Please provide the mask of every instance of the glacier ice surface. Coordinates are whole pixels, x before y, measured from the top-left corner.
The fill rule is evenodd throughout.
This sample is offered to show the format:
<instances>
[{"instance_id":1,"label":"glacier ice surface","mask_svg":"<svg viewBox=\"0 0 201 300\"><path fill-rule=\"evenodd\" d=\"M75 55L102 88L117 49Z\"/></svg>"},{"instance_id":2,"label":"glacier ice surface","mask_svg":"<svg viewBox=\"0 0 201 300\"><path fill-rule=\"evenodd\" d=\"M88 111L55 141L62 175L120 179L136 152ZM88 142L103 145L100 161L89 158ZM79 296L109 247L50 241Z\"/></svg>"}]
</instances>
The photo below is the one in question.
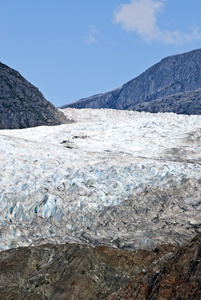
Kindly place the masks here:
<instances>
[{"instance_id":1,"label":"glacier ice surface","mask_svg":"<svg viewBox=\"0 0 201 300\"><path fill-rule=\"evenodd\" d=\"M33 245L45 242L72 242L76 241L93 244L106 244L123 248L152 248L163 242L181 243L200 230L201 222L201 173L201 116L194 116L178 115L171 113L161 113L155 114L102 109L98 110L85 109L78 110L69 108L64 110L66 116L75 122L70 124L48 127L39 127L16 130L0 130L0 249L6 249L19 246Z\"/></svg>"}]
</instances>

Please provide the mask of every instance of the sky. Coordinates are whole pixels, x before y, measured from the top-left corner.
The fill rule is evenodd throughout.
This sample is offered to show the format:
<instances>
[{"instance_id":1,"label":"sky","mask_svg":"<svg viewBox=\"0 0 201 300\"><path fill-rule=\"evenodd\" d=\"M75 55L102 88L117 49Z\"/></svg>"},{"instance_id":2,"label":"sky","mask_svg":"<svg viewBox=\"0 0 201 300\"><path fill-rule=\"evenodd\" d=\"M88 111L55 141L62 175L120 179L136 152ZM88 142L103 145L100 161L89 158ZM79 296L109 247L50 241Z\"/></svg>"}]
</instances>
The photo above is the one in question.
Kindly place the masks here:
<instances>
[{"instance_id":1,"label":"sky","mask_svg":"<svg viewBox=\"0 0 201 300\"><path fill-rule=\"evenodd\" d=\"M57 107L68 104L80 99L115 89L134 78L165 57L201 48L201 0L195 0L56 0L0 0L0 61L17 71L40 90L45 97Z\"/></svg>"}]
</instances>

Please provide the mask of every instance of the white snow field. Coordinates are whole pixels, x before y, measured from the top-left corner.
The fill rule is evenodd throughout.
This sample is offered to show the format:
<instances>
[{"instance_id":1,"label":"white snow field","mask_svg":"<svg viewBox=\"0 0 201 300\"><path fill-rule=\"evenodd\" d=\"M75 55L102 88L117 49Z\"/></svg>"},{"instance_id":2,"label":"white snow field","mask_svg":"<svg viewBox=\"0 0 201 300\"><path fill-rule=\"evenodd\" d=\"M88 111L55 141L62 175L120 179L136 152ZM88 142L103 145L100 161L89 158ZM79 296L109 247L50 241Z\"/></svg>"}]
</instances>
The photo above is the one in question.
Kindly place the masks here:
<instances>
[{"instance_id":1,"label":"white snow field","mask_svg":"<svg viewBox=\"0 0 201 300\"><path fill-rule=\"evenodd\" d=\"M171 113L160 113L156 114L100 109L102 110L82 109L78 110L68 108L63 111L74 123L50 127L40 127L16 130L0 130L0 250L21 246L26 246L47 243L58 243L75 242L88 243L92 245L110 245L114 247L133 249L144 248L153 248L160 244L169 243L181 244L201 229L201 116L178 115Z\"/></svg>"}]
</instances>

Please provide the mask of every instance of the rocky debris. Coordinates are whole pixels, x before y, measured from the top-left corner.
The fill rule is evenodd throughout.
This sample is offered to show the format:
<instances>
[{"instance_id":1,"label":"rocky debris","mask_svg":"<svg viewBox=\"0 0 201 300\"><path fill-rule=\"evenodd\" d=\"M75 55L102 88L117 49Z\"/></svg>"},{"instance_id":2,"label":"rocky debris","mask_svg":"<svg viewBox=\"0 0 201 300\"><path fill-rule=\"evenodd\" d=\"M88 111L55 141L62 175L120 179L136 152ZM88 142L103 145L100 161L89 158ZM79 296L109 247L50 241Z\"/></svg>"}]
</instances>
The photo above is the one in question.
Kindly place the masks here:
<instances>
[{"instance_id":1,"label":"rocky debris","mask_svg":"<svg viewBox=\"0 0 201 300\"><path fill-rule=\"evenodd\" d=\"M0 299L4 299L43 300L47 299L56 300L60 299L73 300L89 300L102 299L126 286L131 279L136 279L143 274L146 274L152 264L153 270L161 268L167 260L175 251L176 247L172 245L161 246L154 251L140 250L133 252L118 250L103 246L95 248L85 245L73 244L71 245L67 244L65 245L44 245L37 247L32 247L13 249L0 253Z\"/></svg>"},{"instance_id":2,"label":"rocky debris","mask_svg":"<svg viewBox=\"0 0 201 300\"><path fill-rule=\"evenodd\" d=\"M25 79L16 71L1 63L0 64L0 129L12 129L32 127L44 125L57 125L67 123L69 122L61 111L54 107L51 103L46 100L38 89L32 85Z\"/></svg>"},{"instance_id":3,"label":"rocky debris","mask_svg":"<svg viewBox=\"0 0 201 300\"><path fill-rule=\"evenodd\" d=\"M102 108L108 108L128 110L134 110L154 112L172 112L184 114L200 114L201 111L200 106L200 91L194 91L201 88L201 49L181 54L175 55L165 58L134 79L128 82L116 90L82 99L74 103L60 107L63 108L69 107L74 108L93 108L97 109Z\"/></svg>"},{"instance_id":4,"label":"rocky debris","mask_svg":"<svg viewBox=\"0 0 201 300\"><path fill-rule=\"evenodd\" d=\"M158 299L162 300L191 299L201 299L201 233L177 250L175 254L171 257L159 268L153 268L156 262L153 262L143 275L142 273L136 278L129 282L127 286L113 294L105 298L105 300L132 300L130 299L142 300L147 299L151 300ZM156 248L154 252L158 252Z\"/></svg>"},{"instance_id":5,"label":"rocky debris","mask_svg":"<svg viewBox=\"0 0 201 300\"><path fill-rule=\"evenodd\" d=\"M0 132L0 157L1 161L0 176L0 229L1 233L0 250L21 246L38 245L46 243L84 243L95 246L105 245L123 249L153 249L161 244L168 243L181 245L194 235L201 231L201 182L200 178L201 170L200 145L201 137L201 116L190 116L165 113L154 114L115 110L78 110L70 108L64 111L68 119L75 121L73 123L56 126L37 127L17 130L4 130Z\"/></svg>"}]
</instances>

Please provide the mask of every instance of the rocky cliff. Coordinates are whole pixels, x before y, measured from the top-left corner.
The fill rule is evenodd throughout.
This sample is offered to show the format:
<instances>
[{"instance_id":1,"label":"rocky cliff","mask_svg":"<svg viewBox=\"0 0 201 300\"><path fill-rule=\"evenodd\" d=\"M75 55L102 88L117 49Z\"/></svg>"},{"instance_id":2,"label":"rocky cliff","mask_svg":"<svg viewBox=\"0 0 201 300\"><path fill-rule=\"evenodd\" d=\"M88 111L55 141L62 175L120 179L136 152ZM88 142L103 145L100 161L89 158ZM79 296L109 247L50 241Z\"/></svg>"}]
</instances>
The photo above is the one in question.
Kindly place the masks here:
<instances>
[{"instance_id":1,"label":"rocky cliff","mask_svg":"<svg viewBox=\"0 0 201 300\"><path fill-rule=\"evenodd\" d=\"M25 79L16 71L1 63L0 64L0 129L12 129L32 127L43 125L56 125L61 124L69 122L68 121L62 112L57 110L51 103L46 100L38 89L32 85Z\"/></svg>"},{"instance_id":2,"label":"rocky cliff","mask_svg":"<svg viewBox=\"0 0 201 300\"><path fill-rule=\"evenodd\" d=\"M164 59L150 68L141 75L125 84L120 88L106 93L93 96L62 107L83 108L109 108L129 110L129 109L142 111L143 110L153 112L171 112L189 114L200 114L200 101L194 102L195 98L193 93L188 93L189 91L193 91L201 88L201 49L168 57ZM200 90L195 93L200 97Z\"/></svg>"}]
</instances>

